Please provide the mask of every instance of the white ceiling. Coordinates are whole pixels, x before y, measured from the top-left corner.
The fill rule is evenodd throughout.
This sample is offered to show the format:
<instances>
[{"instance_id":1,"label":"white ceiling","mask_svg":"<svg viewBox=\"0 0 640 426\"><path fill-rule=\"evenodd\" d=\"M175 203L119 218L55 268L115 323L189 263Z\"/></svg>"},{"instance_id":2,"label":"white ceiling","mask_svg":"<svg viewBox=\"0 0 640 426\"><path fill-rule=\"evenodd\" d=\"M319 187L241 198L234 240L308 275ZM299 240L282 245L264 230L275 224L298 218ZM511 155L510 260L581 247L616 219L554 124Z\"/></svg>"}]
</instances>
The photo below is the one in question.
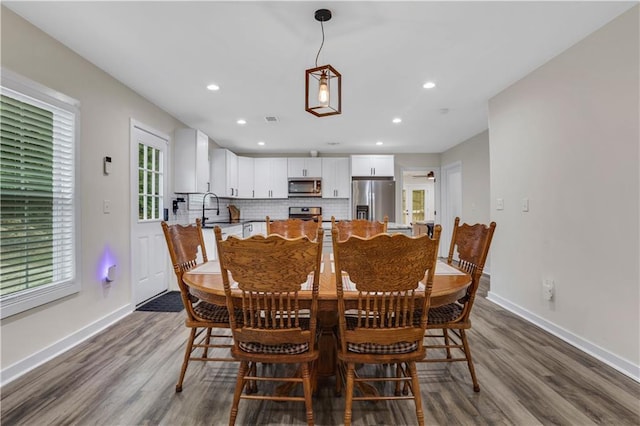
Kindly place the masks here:
<instances>
[{"instance_id":1,"label":"white ceiling","mask_svg":"<svg viewBox=\"0 0 640 426\"><path fill-rule=\"evenodd\" d=\"M338 153L440 153L487 128L487 100L638 2L585 1L579 2L373 2L290 1L286 2L18 2L2 1L3 4L155 104L192 127L202 130L220 145L239 153ZM325 42L318 64L331 63L343 76L343 115L318 118L304 111L304 70L313 67L321 40L321 24L313 18L318 8L330 8L334 17L324 24ZM437 83L436 89L426 90L421 87L428 79ZM216 92L207 91L205 86L215 81L221 88ZM278 123L267 123L264 116L277 116ZM235 123L241 117L248 121L243 127ZM392 124L393 117L402 117L402 124Z\"/></svg>"}]
</instances>

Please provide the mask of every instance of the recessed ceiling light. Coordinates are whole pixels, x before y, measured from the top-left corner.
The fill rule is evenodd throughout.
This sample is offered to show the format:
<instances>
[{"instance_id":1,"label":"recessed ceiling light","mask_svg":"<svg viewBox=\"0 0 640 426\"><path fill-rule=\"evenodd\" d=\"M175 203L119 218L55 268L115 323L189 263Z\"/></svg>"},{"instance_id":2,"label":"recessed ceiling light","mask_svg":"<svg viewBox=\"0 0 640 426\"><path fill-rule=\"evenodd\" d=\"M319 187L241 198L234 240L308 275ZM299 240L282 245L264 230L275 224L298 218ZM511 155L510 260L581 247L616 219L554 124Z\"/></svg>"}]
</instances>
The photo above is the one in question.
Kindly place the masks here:
<instances>
[{"instance_id":1,"label":"recessed ceiling light","mask_svg":"<svg viewBox=\"0 0 640 426\"><path fill-rule=\"evenodd\" d=\"M381 146L379 145L383 145L383 142L382 141L378 141L377 140L376 145Z\"/></svg>"},{"instance_id":2,"label":"recessed ceiling light","mask_svg":"<svg viewBox=\"0 0 640 426\"><path fill-rule=\"evenodd\" d=\"M423 88L427 89L431 89L437 86L436 85L436 84L430 80L423 85Z\"/></svg>"},{"instance_id":3,"label":"recessed ceiling light","mask_svg":"<svg viewBox=\"0 0 640 426\"><path fill-rule=\"evenodd\" d=\"M207 87L208 90L215 91L219 90L221 88L216 84L209 84Z\"/></svg>"},{"instance_id":4,"label":"recessed ceiling light","mask_svg":"<svg viewBox=\"0 0 640 426\"><path fill-rule=\"evenodd\" d=\"M265 144L265 142L261 141L260 140L257 144L261 146L264 146Z\"/></svg>"},{"instance_id":5,"label":"recessed ceiling light","mask_svg":"<svg viewBox=\"0 0 640 426\"><path fill-rule=\"evenodd\" d=\"M246 120L242 119L238 119L237 122L237 124L242 125L246 124Z\"/></svg>"},{"instance_id":6,"label":"recessed ceiling light","mask_svg":"<svg viewBox=\"0 0 640 426\"><path fill-rule=\"evenodd\" d=\"M402 122L402 119L397 117L393 119L392 122L396 124L398 124Z\"/></svg>"}]
</instances>

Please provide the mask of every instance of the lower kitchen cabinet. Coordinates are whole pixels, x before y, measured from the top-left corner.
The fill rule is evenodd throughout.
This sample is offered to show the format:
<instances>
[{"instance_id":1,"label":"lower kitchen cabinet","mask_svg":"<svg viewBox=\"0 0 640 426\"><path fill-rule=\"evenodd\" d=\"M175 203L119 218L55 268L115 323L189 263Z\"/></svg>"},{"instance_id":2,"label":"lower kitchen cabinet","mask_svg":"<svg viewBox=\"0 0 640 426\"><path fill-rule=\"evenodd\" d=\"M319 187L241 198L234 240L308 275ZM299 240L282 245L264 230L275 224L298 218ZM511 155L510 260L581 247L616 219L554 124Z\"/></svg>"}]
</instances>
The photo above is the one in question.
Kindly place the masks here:
<instances>
[{"instance_id":1,"label":"lower kitchen cabinet","mask_svg":"<svg viewBox=\"0 0 640 426\"><path fill-rule=\"evenodd\" d=\"M209 261L218 260L217 254L217 250L215 238L215 234L213 228L203 228L203 234L207 256ZM243 224L221 227L222 234L222 238L225 239L229 236L232 235L242 238L243 236Z\"/></svg>"},{"instance_id":2,"label":"lower kitchen cabinet","mask_svg":"<svg viewBox=\"0 0 640 426\"><path fill-rule=\"evenodd\" d=\"M264 235L266 232L266 222L251 222L250 225L251 226L250 231L250 236L257 235Z\"/></svg>"}]
</instances>

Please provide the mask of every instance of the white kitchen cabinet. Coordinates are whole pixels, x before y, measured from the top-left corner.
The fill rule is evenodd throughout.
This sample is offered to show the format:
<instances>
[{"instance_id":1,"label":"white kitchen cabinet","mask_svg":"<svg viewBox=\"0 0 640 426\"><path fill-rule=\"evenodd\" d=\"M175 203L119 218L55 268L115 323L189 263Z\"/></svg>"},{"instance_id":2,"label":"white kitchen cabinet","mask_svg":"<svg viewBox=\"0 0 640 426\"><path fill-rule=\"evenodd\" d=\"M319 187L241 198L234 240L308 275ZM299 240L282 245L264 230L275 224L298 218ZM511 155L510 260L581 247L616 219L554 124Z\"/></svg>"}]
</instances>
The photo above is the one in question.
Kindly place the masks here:
<instances>
[{"instance_id":1,"label":"white kitchen cabinet","mask_svg":"<svg viewBox=\"0 0 640 426\"><path fill-rule=\"evenodd\" d=\"M288 198L288 192L287 158L254 158L254 184L255 198Z\"/></svg>"},{"instance_id":2,"label":"white kitchen cabinet","mask_svg":"<svg viewBox=\"0 0 640 426\"><path fill-rule=\"evenodd\" d=\"M174 160L174 192L179 193L203 193L209 190L210 175L209 158L209 139L207 135L200 131L195 129L176 129L174 137L174 150L173 154Z\"/></svg>"},{"instance_id":3,"label":"white kitchen cabinet","mask_svg":"<svg viewBox=\"0 0 640 426\"><path fill-rule=\"evenodd\" d=\"M288 178L301 178L308 177L317 178L322 176L322 158L309 157L311 158L288 158Z\"/></svg>"},{"instance_id":4,"label":"white kitchen cabinet","mask_svg":"<svg viewBox=\"0 0 640 426\"><path fill-rule=\"evenodd\" d=\"M322 198L349 198L350 194L351 179L350 177L349 158L335 158L327 157L322 159Z\"/></svg>"},{"instance_id":5,"label":"white kitchen cabinet","mask_svg":"<svg viewBox=\"0 0 640 426\"><path fill-rule=\"evenodd\" d=\"M226 149L213 149L211 155L211 183L210 187L212 192L221 197L229 197L233 198L238 197L238 158L236 154Z\"/></svg>"},{"instance_id":6,"label":"white kitchen cabinet","mask_svg":"<svg viewBox=\"0 0 640 426\"><path fill-rule=\"evenodd\" d=\"M250 234L251 236L256 235L265 235L266 231L266 222L262 221L263 222L251 222L250 225L251 226L250 230Z\"/></svg>"},{"instance_id":7,"label":"white kitchen cabinet","mask_svg":"<svg viewBox=\"0 0 640 426\"><path fill-rule=\"evenodd\" d=\"M254 198L254 158L250 157L246 157L238 156L238 198Z\"/></svg>"},{"instance_id":8,"label":"white kitchen cabinet","mask_svg":"<svg viewBox=\"0 0 640 426\"><path fill-rule=\"evenodd\" d=\"M217 254L217 249L214 232L213 228L203 228L203 237L207 254L208 260L213 261L218 259ZM221 227L223 241L229 236L232 235L242 238L243 236L243 225L233 225L231 226L227 226Z\"/></svg>"},{"instance_id":9,"label":"white kitchen cabinet","mask_svg":"<svg viewBox=\"0 0 640 426\"><path fill-rule=\"evenodd\" d=\"M394 155L351 155L351 175L355 177L394 177Z\"/></svg>"}]
</instances>

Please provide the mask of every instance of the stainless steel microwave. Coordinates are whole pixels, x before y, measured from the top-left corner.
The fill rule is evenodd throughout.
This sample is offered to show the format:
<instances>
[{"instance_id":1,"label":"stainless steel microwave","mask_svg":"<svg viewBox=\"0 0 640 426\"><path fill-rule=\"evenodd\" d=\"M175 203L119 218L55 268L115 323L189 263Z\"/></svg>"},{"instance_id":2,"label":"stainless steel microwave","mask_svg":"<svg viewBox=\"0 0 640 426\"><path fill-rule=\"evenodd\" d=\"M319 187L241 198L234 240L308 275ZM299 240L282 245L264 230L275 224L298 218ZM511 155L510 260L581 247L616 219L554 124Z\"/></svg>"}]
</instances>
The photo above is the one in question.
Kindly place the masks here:
<instances>
[{"instance_id":1,"label":"stainless steel microwave","mask_svg":"<svg viewBox=\"0 0 640 426\"><path fill-rule=\"evenodd\" d=\"M288 181L288 197L321 197L322 193L321 188L321 179L297 178L290 178Z\"/></svg>"}]
</instances>

